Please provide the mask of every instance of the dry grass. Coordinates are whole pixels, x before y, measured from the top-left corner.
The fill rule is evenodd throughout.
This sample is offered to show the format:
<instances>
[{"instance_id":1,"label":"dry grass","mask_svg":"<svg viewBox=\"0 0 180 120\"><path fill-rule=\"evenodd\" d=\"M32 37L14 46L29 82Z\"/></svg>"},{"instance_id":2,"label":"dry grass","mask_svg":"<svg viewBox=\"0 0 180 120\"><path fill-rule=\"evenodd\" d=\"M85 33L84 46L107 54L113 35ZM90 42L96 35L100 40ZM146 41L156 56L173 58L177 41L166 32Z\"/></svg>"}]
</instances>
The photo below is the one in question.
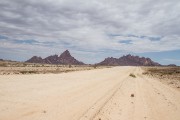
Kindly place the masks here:
<instances>
[{"instance_id":1,"label":"dry grass","mask_svg":"<svg viewBox=\"0 0 180 120\"><path fill-rule=\"evenodd\" d=\"M148 67L144 68L145 72L143 72L144 75L148 75L155 76L162 78L171 78L180 80L180 67Z\"/></svg>"},{"instance_id":2,"label":"dry grass","mask_svg":"<svg viewBox=\"0 0 180 120\"><path fill-rule=\"evenodd\" d=\"M27 63L21 62L5 61L0 61L0 75L4 75L19 74L43 74L52 73L56 74L66 72L64 73L75 71L89 70L96 69L106 68L110 66L98 66L94 67L94 65L61 65L45 64L41 64Z\"/></svg>"},{"instance_id":3,"label":"dry grass","mask_svg":"<svg viewBox=\"0 0 180 120\"><path fill-rule=\"evenodd\" d=\"M180 67L148 67L150 68L145 68L146 72L142 73L144 74L148 74L150 73L154 74L158 74L162 76L165 75L176 75L180 74Z\"/></svg>"},{"instance_id":4,"label":"dry grass","mask_svg":"<svg viewBox=\"0 0 180 120\"><path fill-rule=\"evenodd\" d=\"M147 75L151 77L155 77L159 79L162 82L176 88L180 88L180 67L147 67L143 68L144 70L143 75Z\"/></svg>"},{"instance_id":5,"label":"dry grass","mask_svg":"<svg viewBox=\"0 0 180 120\"><path fill-rule=\"evenodd\" d=\"M134 78L136 78L136 76L132 73L131 73L128 75Z\"/></svg>"}]
</instances>

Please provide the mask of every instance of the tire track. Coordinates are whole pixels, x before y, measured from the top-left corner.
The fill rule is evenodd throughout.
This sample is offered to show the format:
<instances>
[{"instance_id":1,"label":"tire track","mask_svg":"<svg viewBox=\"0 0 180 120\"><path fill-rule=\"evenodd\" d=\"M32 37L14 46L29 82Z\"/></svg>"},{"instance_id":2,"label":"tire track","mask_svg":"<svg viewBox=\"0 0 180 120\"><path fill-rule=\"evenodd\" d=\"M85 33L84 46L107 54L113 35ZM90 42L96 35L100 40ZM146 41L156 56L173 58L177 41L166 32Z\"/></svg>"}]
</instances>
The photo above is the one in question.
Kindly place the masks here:
<instances>
[{"instance_id":1,"label":"tire track","mask_svg":"<svg viewBox=\"0 0 180 120\"><path fill-rule=\"evenodd\" d=\"M118 82L120 83L114 86L116 87L114 87L103 96L94 103L85 113L81 116L79 120L93 120L95 117L96 119L96 117L104 107L115 95L118 91L119 90L120 90L123 84L127 79L129 77L129 73L130 73L135 70L130 70L132 71L128 71L126 74L128 75L120 82Z\"/></svg>"},{"instance_id":2,"label":"tire track","mask_svg":"<svg viewBox=\"0 0 180 120\"><path fill-rule=\"evenodd\" d=\"M174 100L172 94L168 94L172 92L173 91L169 90L168 86L165 86L159 82L154 80L151 78L146 77L140 74L138 75L142 80L141 84L144 84L143 89L147 88L146 89L146 91L144 91L144 99L145 97L146 101L150 101L152 102L147 102L148 107L150 110L149 112L153 115L150 115L151 118L156 120L161 119L165 119L163 120L170 119L174 119L174 116L172 116L178 113L175 111L179 110L177 108L178 104L177 103L178 101L176 100L176 104L172 101L170 100ZM168 116L164 116L165 113ZM153 104L156 103L156 105Z\"/></svg>"},{"instance_id":3,"label":"tire track","mask_svg":"<svg viewBox=\"0 0 180 120\"><path fill-rule=\"evenodd\" d=\"M92 120L98 115L101 110L113 97L121 87L122 85L126 80L126 78L122 81L112 89L106 94L96 101L96 103L91 107L81 116L79 120ZM107 99L104 99L105 98Z\"/></svg>"}]
</instances>

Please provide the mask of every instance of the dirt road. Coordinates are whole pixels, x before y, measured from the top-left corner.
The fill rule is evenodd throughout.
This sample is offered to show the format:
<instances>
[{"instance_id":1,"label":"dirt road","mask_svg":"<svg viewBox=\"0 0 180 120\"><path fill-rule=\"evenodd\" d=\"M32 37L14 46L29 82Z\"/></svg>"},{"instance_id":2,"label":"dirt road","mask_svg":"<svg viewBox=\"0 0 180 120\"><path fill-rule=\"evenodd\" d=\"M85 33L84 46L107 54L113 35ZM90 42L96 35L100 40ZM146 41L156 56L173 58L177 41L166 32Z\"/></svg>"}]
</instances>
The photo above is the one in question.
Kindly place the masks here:
<instances>
[{"instance_id":1,"label":"dirt road","mask_svg":"<svg viewBox=\"0 0 180 120\"><path fill-rule=\"evenodd\" d=\"M180 120L180 92L170 87L163 84L156 80L142 75L142 69L138 67L115 67L113 68L100 69L94 70L73 72L71 73L56 74L18 75L0 76L0 120ZM137 77L135 78L129 76L130 73L134 73ZM134 94L134 97L131 97L131 94Z\"/></svg>"}]
</instances>

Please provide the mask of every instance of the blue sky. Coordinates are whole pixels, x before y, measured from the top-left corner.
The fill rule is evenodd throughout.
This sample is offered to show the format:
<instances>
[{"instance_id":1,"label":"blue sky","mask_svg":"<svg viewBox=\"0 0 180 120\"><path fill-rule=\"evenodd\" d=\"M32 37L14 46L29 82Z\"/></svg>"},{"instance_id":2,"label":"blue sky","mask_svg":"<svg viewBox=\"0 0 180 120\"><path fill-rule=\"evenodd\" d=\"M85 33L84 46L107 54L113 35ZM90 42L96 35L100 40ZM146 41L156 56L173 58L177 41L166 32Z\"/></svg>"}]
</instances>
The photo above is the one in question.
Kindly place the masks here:
<instances>
[{"instance_id":1,"label":"blue sky","mask_svg":"<svg viewBox=\"0 0 180 120\"><path fill-rule=\"evenodd\" d=\"M116 57L118 58L126 54L130 54L148 57L162 64L170 64L172 63L180 65L180 33L179 35L180 27L179 25L180 21L180 0L138 0L134 1L130 0L84 0L27 0L5 0L0 2L0 58L13 60L24 61L35 55L43 57L43 58L54 54L61 54L64 50L69 49L72 55L77 58L77 59L86 63L96 63L101 61L107 57Z\"/></svg>"}]
</instances>

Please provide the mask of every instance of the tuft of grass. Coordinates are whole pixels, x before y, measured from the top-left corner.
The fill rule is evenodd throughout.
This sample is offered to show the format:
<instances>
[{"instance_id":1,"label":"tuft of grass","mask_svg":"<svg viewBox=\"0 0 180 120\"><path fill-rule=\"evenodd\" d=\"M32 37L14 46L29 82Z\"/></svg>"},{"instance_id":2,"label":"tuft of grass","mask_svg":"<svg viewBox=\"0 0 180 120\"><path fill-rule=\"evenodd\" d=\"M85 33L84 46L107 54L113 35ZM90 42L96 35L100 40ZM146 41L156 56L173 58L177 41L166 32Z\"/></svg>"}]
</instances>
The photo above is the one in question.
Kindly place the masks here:
<instances>
[{"instance_id":1,"label":"tuft of grass","mask_svg":"<svg viewBox=\"0 0 180 120\"><path fill-rule=\"evenodd\" d=\"M94 69L95 69L97 68L97 64L93 65Z\"/></svg>"},{"instance_id":2,"label":"tuft of grass","mask_svg":"<svg viewBox=\"0 0 180 120\"><path fill-rule=\"evenodd\" d=\"M134 94L131 94L131 97L134 97Z\"/></svg>"},{"instance_id":3,"label":"tuft of grass","mask_svg":"<svg viewBox=\"0 0 180 120\"><path fill-rule=\"evenodd\" d=\"M70 64L67 66L70 68L73 66Z\"/></svg>"},{"instance_id":4,"label":"tuft of grass","mask_svg":"<svg viewBox=\"0 0 180 120\"><path fill-rule=\"evenodd\" d=\"M0 66L2 67L6 67L9 66L5 63L0 63Z\"/></svg>"},{"instance_id":5,"label":"tuft of grass","mask_svg":"<svg viewBox=\"0 0 180 120\"><path fill-rule=\"evenodd\" d=\"M36 71L20 71L20 73L25 74L34 74L38 72Z\"/></svg>"},{"instance_id":6,"label":"tuft of grass","mask_svg":"<svg viewBox=\"0 0 180 120\"><path fill-rule=\"evenodd\" d=\"M128 75L134 78L136 78L136 76L132 73L131 73Z\"/></svg>"}]
</instances>

